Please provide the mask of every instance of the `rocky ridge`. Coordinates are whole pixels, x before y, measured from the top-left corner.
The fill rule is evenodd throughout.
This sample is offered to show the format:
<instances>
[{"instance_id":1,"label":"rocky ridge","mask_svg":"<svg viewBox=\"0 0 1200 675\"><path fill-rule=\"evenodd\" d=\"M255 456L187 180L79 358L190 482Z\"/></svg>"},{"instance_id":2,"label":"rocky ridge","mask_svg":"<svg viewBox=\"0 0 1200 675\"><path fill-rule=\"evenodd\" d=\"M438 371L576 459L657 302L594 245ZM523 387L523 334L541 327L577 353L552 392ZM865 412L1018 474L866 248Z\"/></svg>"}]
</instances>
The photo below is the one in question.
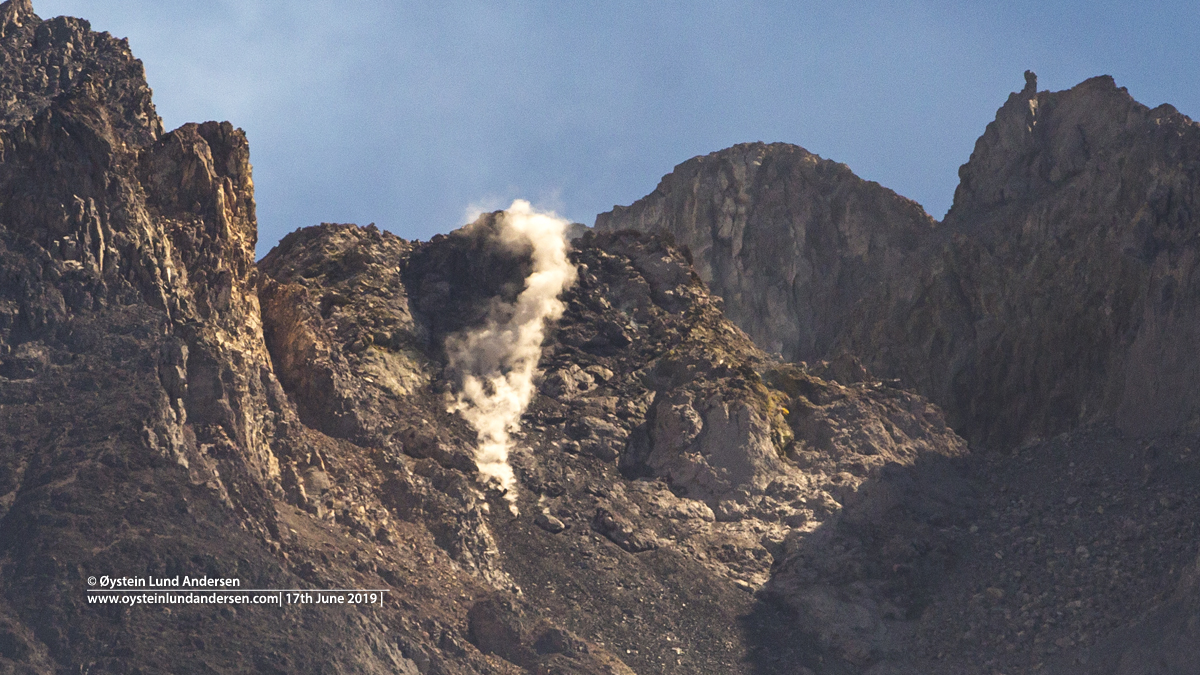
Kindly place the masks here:
<instances>
[{"instance_id":1,"label":"rocky ridge","mask_svg":"<svg viewBox=\"0 0 1200 675\"><path fill-rule=\"evenodd\" d=\"M814 361L852 354L879 377L895 378L944 407L953 426L974 442L1007 447L1108 419L1129 432L1177 431L1197 425L1196 362L1187 349L1196 336L1196 210L1200 126L1167 105L1149 110L1107 77L1095 78L1064 92L1038 92L1031 73L1024 91L1012 94L976 145L945 222L935 224L918 206L854 175L846 168L785 144L739 146L682 164L647 198L597 217L599 230L633 229L668 233L690 248L700 274L727 303L729 316L759 342L779 349L787 358ZM829 332L814 341L814 324Z\"/></svg>"},{"instance_id":2,"label":"rocky ridge","mask_svg":"<svg viewBox=\"0 0 1200 675\"><path fill-rule=\"evenodd\" d=\"M966 450L933 405L876 381L839 383L765 355L728 321L678 250L653 237L585 235L572 255L582 278L545 347L539 393L526 415L516 456L518 519L477 479L471 430L446 405L455 383L441 347L446 334L478 322L488 306L520 288L529 261L489 243L495 215L431 243L406 242L370 227L326 226L299 231L256 266L253 184L245 135L227 123L205 123L163 133L138 63L122 43L72 18L42 21L25 2L1 4L7 94L0 167L0 422L6 449L2 456L0 663L13 672L544 672L790 672L798 659L818 662L816 647L768 640L781 616L751 593L769 580L773 560L801 537L837 521L843 502L887 466L916 466L923 457L956 458ZM104 606L86 602L89 576L180 574L235 577L256 588L388 588L383 608ZM905 601L903 589L878 586L860 597ZM943 560L914 553L908 563L936 570Z\"/></svg>"},{"instance_id":3,"label":"rocky ridge","mask_svg":"<svg viewBox=\"0 0 1200 675\"><path fill-rule=\"evenodd\" d=\"M989 455L976 483L995 513L1024 513L994 538L1009 539L1022 551L1014 562L998 562L977 549L960 547L959 574L933 594L966 592L955 601L937 600L919 621L926 636L947 629L944 639L924 639L942 662L922 662L915 672L983 672L1055 667L1065 672L1190 672L1198 658L1187 638L1187 607L1194 607L1194 535L1186 534L1196 514L1182 492L1160 499L1181 509L1180 521L1148 535L1155 549L1170 548L1169 565L1151 571L1127 537L1143 537L1149 513L1123 508L1125 521L1080 526L1078 514L1060 504L1044 522L1030 526L1030 506L1063 487L1028 479L1042 471L1073 476L1077 464L1104 472L1109 486L1128 455L1139 457L1146 447L1180 449L1175 470L1192 475L1191 449L1198 426L1195 343L1197 231L1195 213L1200 126L1167 105L1151 109L1136 102L1108 77L1093 78L1065 92L1039 92L1031 72L1024 89L1010 96L962 169L954 206L941 224L920 215L896 217L905 200L847 173L838 191L827 188L795 205L787 195L814 193L811 173L765 170L775 164L837 167L789 145L742 145L682 164L642 201L597 217L598 230L660 232L686 243L700 260L722 246L723 266L697 264L697 270L728 305L728 315L761 343L781 346L789 356L832 363L850 377L869 371L925 394L944 407L951 425ZM829 287L797 265L759 272L762 245L742 242L805 251L798 260L838 260L857 254L869 267L866 284ZM1096 559L1079 560L1063 545L1042 554L1025 548L1071 537L1107 548L1112 581L1099 580ZM1140 486L1100 492L1122 504L1146 503L1151 479L1168 460L1156 457L1126 471L1147 475ZM836 333L811 348L809 309L814 304L835 309L822 323ZM838 195L866 193L875 199L866 217L842 206ZM980 587L977 575L995 579L999 570L1027 575L1021 583ZM1097 624L1115 632L1101 647L1075 647L1102 636ZM1051 615L1030 619L1032 608L1049 600ZM1027 472L1005 452L1010 449L1037 468ZM1024 562L1042 556L1048 567L1031 573ZM1156 656L1140 645L1158 630ZM883 241L891 256L854 241ZM1102 479L1092 479L1069 503L1076 503ZM996 600L1020 596L1020 613ZM1076 653L1051 667L1054 652ZM1114 630L1139 615L1139 628ZM978 610L985 619L956 624ZM761 218L762 213L792 213L792 217Z\"/></svg>"},{"instance_id":4,"label":"rocky ridge","mask_svg":"<svg viewBox=\"0 0 1200 675\"><path fill-rule=\"evenodd\" d=\"M847 310L891 277L936 225L920 206L874 183L861 180L844 165L818 157L795 145L750 143L689 160L664 177L653 193L629 206L598 215L595 227L603 232L624 229L663 233L687 248L698 273L726 303L726 314L761 346L794 361L819 361L831 353L839 336L849 330Z\"/></svg>"},{"instance_id":5,"label":"rocky ridge","mask_svg":"<svg viewBox=\"0 0 1200 675\"><path fill-rule=\"evenodd\" d=\"M495 586L527 598L576 631L625 648L623 660L638 672L686 672L715 664L728 673L755 666L738 628L738 613L752 613L753 592L771 579L772 563L808 534L836 521L849 494L874 503L860 487L890 465L923 476L918 459L953 461L966 447L925 400L875 381L842 386L763 354L726 321L678 251L653 238L630 235L587 237L575 241L580 283L565 296L568 309L544 344L540 393L524 417L520 448L511 459L520 483L517 503L525 518L497 519L498 499L475 488L471 430L446 410L453 381L445 378L440 336L478 318L496 291L522 275L505 251L478 243L488 238L488 219L427 243L410 244L377 230L330 224L293 233L261 263L270 279L262 289L267 338L277 362L303 363L320 372L300 377L333 385L320 395L380 424L373 427L327 419L325 431L391 450L393 475L381 478L377 498L398 519L425 526L459 565ZM819 616L795 600L809 628L852 612L856 602L911 602L906 589L882 583L851 598L830 599ZM879 557L936 574L946 560L899 549ZM309 488L307 510L337 519L335 502L325 510ZM698 623L692 613L698 605L721 620ZM908 540L934 541L941 533L913 531ZM855 580L841 576L827 580L830 593ZM789 587L774 592L787 603L800 592ZM338 359L298 358L295 354L341 354ZM869 637L856 634L868 652L877 648ZM842 559L857 563L865 554L856 549ZM426 311L438 311L436 323L423 318ZM727 589L711 600L710 589Z\"/></svg>"},{"instance_id":6,"label":"rocky ridge","mask_svg":"<svg viewBox=\"0 0 1200 675\"><path fill-rule=\"evenodd\" d=\"M253 184L245 136L226 122L189 125L165 134L128 46L76 19L40 20L26 0L1 3L0 151L0 667L11 672L790 673L993 672L1027 667L1074 672L1147 672L1146 640L1190 635L1196 503L1187 489L1195 442L1185 431L1130 448L1121 427L1088 429L1021 446L1017 456L970 452L951 424L980 437L1004 439L956 399L945 401L951 415L905 386L913 363L933 364L917 388L939 397L943 363L910 345L847 353L898 317L941 316L963 351L972 304L944 290L973 268L934 264L915 281L930 288L917 310L905 309L894 270L902 263L949 250L950 235L912 203L794 147L750 145L692 163L693 202L656 192L638 212L640 228L683 207L715 222L697 236L685 219L664 236L625 231L582 234L570 255L579 279L544 343L536 395L524 415L511 459L518 485L508 496L478 479L472 428L449 405L459 381L444 352L446 337L477 325L520 291L530 267L528 251L495 245L499 213L427 242L408 242L373 227L328 224L296 231L256 265ZM1033 88L1013 97L982 141L955 206L963 224L1014 199L1050 199L1064 175L1039 155L1063 135L1047 111L1034 143L1015 124L1032 97L1049 112L1058 104ZM98 606L86 601L89 576L234 576L253 588L386 588L383 606ZM787 222L797 258L770 258L797 292L753 305L776 222ZM1188 262L1187 181L1168 190L1164 219L1180 231L1160 260ZM1045 433L1060 428L1009 405L995 414ZM762 351L726 314L791 358L811 354L811 366ZM1010 136L1030 145L1020 157L1050 181L1022 179ZM1185 647L1156 654L1182 673L1194 659ZM1188 121L1164 109L1150 115L1188 139ZM1141 142L1145 110L1129 105L1130 142ZM1164 338L1142 351L1153 365L1177 348ZM771 338L784 324L761 316L794 311L796 332ZM992 383L961 363L952 363L957 382ZM707 277L735 280L724 300L708 291ZM1164 131L1170 161L1190 162ZM1025 562L1001 565L996 546ZM987 185L1008 175L999 201ZM1188 420L1186 400L1171 419Z\"/></svg>"}]
</instances>

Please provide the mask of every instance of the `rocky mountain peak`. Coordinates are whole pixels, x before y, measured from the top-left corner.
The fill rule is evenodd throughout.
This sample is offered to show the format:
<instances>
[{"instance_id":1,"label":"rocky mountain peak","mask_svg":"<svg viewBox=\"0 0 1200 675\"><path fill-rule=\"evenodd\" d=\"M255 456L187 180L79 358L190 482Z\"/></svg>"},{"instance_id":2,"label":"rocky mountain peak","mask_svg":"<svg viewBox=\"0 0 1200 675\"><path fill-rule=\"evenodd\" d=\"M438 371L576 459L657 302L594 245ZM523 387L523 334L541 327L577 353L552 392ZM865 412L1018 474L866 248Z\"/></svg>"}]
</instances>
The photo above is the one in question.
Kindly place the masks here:
<instances>
[{"instance_id":1,"label":"rocky mountain peak","mask_svg":"<svg viewBox=\"0 0 1200 675\"><path fill-rule=\"evenodd\" d=\"M1182 428L1200 412L1185 382L1195 372L1179 353L1179 335L1192 335L1194 308L1178 304L1180 288L1194 284L1188 252L1195 247L1194 208L1200 126L1166 105L1149 110L1108 77L1092 78L1064 92L1038 92L1031 71L1021 92L1010 94L962 167L954 204L943 223L937 225L916 205L870 183L798 149L769 146L755 171L738 168L744 145L679 165L648 198L597 217L597 228L665 232L689 247L702 277L726 301L726 313L760 343L793 358L814 361L855 353L872 372L901 380L944 406L954 426L975 441L1005 445L1106 418L1127 429ZM807 171L780 171L785 156L789 166L812 167ZM1160 401L1151 411L1143 402Z\"/></svg>"},{"instance_id":2,"label":"rocky mountain peak","mask_svg":"<svg viewBox=\"0 0 1200 675\"><path fill-rule=\"evenodd\" d=\"M1136 101L1109 76L1100 75L1063 92L1038 92L1027 85L1022 92L1012 94L977 142L969 162L960 169L960 184L946 222L964 223L978 217L982 211L1043 198L1068 184L1093 162L1118 155L1131 146L1165 134L1155 128L1163 126L1181 132L1196 125L1166 106L1152 110Z\"/></svg>"},{"instance_id":3,"label":"rocky mountain peak","mask_svg":"<svg viewBox=\"0 0 1200 675\"><path fill-rule=\"evenodd\" d=\"M893 265L937 225L920 206L874 183L858 179L845 165L823 159L795 145L754 143L741 145L687 161L663 178L653 193L629 206L598 215L595 226L603 232L624 229L666 233L687 249L699 274L726 302L726 313L765 348L795 360L816 360L829 352L846 319L845 309L854 306L865 290L878 284L880 271Z\"/></svg>"},{"instance_id":4,"label":"rocky mountain peak","mask_svg":"<svg viewBox=\"0 0 1200 675\"><path fill-rule=\"evenodd\" d=\"M1200 410L1185 380L1196 373L1177 350L1194 330L1196 307L1179 301L1179 292L1197 283L1190 252L1196 247L1195 208L1200 155L1200 126L1167 105L1151 109L1137 102L1109 76L1092 78L1066 91L1013 94L979 140L969 162L960 171L962 180L944 227L959 234L954 261L942 268L971 299L961 310L975 317L974 336L964 341L975 354L984 342L999 350L992 362L978 356L972 378L991 371L972 391L1009 391L1004 400L979 401L975 415L991 416L998 410L1024 408L1020 416L1045 416L1039 421L985 423L1039 429L1038 433L1058 432L1088 420L1109 419L1128 430L1177 429L1189 424ZM1039 401L1016 404L1033 380L1051 375L1056 383ZM1049 293L1042 302L1033 302L1040 289ZM950 391L935 397L949 402Z\"/></svg>"},{"instance_id":5,"label":"rocky mountain peak","mask_svg":"<svg viewBox=\"0 0 1200 675\"><path fill-rule=\"evenodd\" d=\"M186 125L165 134L129 46L75 18L37 19L27 1L0 4L0 672L342 672L403 675L719 673L771 675L1078 671L1078 663L1115 663L1139 653L1195 673L1195 554L1200 406L1197 198L1200 152L1196 125L1166 106L1149 111L1102 78L1061 93L1038 92L1031 72L979 141L948 222L939 225L917 204L794 145L751 143L683 162L648 197L599 217L595 231L544 221L523 202L427 242L406 241L373 225L325 224L293 232L257 264L254 188L247 137L227 121ZM99 575L161 578L181 575L239 579L246 589L373 589L387 593L378 606L207 604L103 606L84 599ZM462 407L500 392L514 370L522 376L496 432ZM484 441L503 439L502 457Z\"/></svg>"},{"instance_id":6,"label":"rocky mountain peak","mask_svg":"<svg viewBox=\"0 0 1200 675\"><path fill-rule=\"evenodd\" d=\"M6 36L12 28L21 28L27 21L40 21L34 13L31 0L7 0L0 5L0 36Z\"/></svg>"},{"instance_id":7,"label":"rocky mountain peak","mask_svg":"<svg viewBox=\"0 0 1200 675\"><path fill-rule=\"evenodd\" d=\"M1200 362L1192 347L1200 341L1200 126L1166 104L1150 110L1108 77L1096 77L1063 92L1037 91L1036 75L1026 72L1024 89L1009 96L961 169L953 207L940 225L917 207L842 170L823 173L808 153L770 146L753 169L741 165L744 145L682 163L647 198L597 217L597 230L659 232L688 247L701 276L725 302L725 313L759 343L810 363L842 381L882 376L926 395L945 409L949 423L983 452L989 484L982 493L1011 535L994 533L959 565L961 579L940 590L1012 573L1042 554L1027 550L1012 561L992 547L1009 535L1017 548L1066 533L1061 514L1051 515L1034 537L1001 514L1027 519L1030 507L1076 480L1078 465L1091 468L1091 485L1108 484L1129 473L1120 457L1139 456L1140 449L1190 447L1200 426ZM1165 672L1193 672L1197 651L1167 647L1191 639L1184 617L1197 605L1193 573L1159 578L1174 599L1150 611L1142 628L1113 633L1113 642L1089 650L1086 629L1040 644L1036 620L1019 627L992 622L986 634L961 629L966 616L982 617L989 608L950 610L991 597L993 617L1011 592L1028 604L1048 578L986 588L986 594L946 601L928 617L946 616L945 633L1016 672L1048 665L1042 655L1084 644L1054 672L1110 672L1093 664L1121 662L1116 672L1139 674L1150 661L1173 664ZM837 627L836 611L824 617L821 639L856 664L870 664L900 627L865 620L863 633ZM783 557L767 591L813 582L813 569L788 570L806 554ZM1145 475L1198 474L1189 450L1171 460L1144 462ZM789 595L800 616L817 616L824 601L819 582ZM1086 592L1082 596L1131 608L1143 594L1124 586ZM911 672L980 672L963 660L942 661L945 651ZM767 171L772 155L795 158L810 171ZM1110 525L1095 520L1085 536L1109 543ZM1195 540L1169 555L1191 569ZM910 672L895 665L875 665L879 672Z\"/></svg>"},{"instance_id":8,"label":"rocky mountain peak","mask_svg":"<svg viewBox=\"0 0 1200 675\"><path fill-rule=\"evenodd\" d=\"M117 39L106 33L94 33L86 20L68 17L58 17L44 21L35 15L28 0L10 0L0 5L0 50L3 54L5 66L0 75L0 124L10 126L33 120L50 107L51 101L57 97L77 101L78 105L106 110L105 123L111 127L114 141L132 148L150 144L163 133L162 124L153 105L141 62L132 56L127 40Z\"/></svg>"},{"instance_id":9,"label":"rocky mountain peak","mask_svg":"<svg viewBox=\"0 0 1200 675\"><path fill-rule=\"evenodd\" d=\"M482 477L481 430L455 409L468 359L449 358L450 339L502 316L531 283L539 247L506 241L499 213L429 242L407 242L370 226L326 225L293 233L257 265L254 188L246 135L228 123L188 124L164 134L140 66L124 44L74 18L9 23L0 86L0 304L0 526L6 590L0 608L0 668L176 672L197 654L220 669L386 673L576 672L751 671L739 616L771 625L784 609L754 600L791 533L831 527L854 493L893 464L922 475L918 464L959 462L967 449L934 405L866 376L843 385L765 354L729 322L678 246L660 237L629 232L583 235L562 263L574 279L526 359L528 403L505 422L511 480L498 486ZM97 613L76 598L89 569L100 574L200 573L236 577L257 588L389 588L386 607L351 621L318 607L302 621L285 608L229 613L212 641L177 626L216 619L195 607L141 617L132 631L121 615ZM754 144L715 173L758 182L782 170L816 177L847 170L804 153ZM908 518L878 515L864 496L856 526L871 532ZM806 590L782 582L772 592L782 608ZM918 553L905 559L919 567L941 564ZM886 591L911 601L907 587L888 585ZM939 535L913 531L933 549ZM846 564L871 562L856 550Z\"/></svg>"}]
</instances>

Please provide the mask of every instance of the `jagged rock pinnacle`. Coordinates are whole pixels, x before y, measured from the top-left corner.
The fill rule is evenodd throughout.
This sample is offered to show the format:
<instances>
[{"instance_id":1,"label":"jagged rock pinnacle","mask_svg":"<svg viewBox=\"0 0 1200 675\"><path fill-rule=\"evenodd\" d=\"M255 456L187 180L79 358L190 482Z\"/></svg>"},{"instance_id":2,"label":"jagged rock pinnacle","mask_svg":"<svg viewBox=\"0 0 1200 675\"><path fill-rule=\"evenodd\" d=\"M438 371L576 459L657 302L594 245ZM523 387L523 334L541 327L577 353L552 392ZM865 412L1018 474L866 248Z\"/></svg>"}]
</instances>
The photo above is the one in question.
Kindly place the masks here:
<instances>
[{"instance_id":1,"label":"jagged rock pinnacle","mask_svg":"<svg viewBox=\"0 0 1200 675\"><path fill-rule=\"evenodd\" d=\"M24 19L34 14L31 0L7 0L0 5L0 25L6 28L11 23L19 27L23 25Z\"/></svg>"},{"instance_id":2,"label":"jagged rock pinnacle","mask_svg":"<svg viewBox=\"0 0 1200 675\"><path fill-rule=\"evenodd\" d=\"M1024 73L1025 81L1025 86L1022 92L1023 95L1034 95L1037 91L1037 74L1030 70L1026 70Z\"/></svg>"}]
</instances>

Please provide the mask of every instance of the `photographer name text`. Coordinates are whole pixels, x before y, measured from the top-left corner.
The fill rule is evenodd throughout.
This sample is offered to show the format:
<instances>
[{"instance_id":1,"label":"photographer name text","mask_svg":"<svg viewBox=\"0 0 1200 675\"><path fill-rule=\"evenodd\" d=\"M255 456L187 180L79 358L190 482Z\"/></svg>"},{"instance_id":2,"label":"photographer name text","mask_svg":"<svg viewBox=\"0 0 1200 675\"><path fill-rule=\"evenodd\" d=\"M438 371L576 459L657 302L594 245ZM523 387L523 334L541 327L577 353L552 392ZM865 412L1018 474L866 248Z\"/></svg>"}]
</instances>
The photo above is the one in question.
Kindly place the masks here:
<instances>
[{"instance_id":1,"label":"photographer name text","mask_svg":"<svg viewBox=\"0 0 1200 675\"><path fill-rule=\"evenodd\" d=\"M177 575L173 577L120 577L100 576L98 585L100 589L123 590L128 589L171 588L241 588L241 579L233 578L196 577L183 575Z\"/></svg>"}]
</instances>

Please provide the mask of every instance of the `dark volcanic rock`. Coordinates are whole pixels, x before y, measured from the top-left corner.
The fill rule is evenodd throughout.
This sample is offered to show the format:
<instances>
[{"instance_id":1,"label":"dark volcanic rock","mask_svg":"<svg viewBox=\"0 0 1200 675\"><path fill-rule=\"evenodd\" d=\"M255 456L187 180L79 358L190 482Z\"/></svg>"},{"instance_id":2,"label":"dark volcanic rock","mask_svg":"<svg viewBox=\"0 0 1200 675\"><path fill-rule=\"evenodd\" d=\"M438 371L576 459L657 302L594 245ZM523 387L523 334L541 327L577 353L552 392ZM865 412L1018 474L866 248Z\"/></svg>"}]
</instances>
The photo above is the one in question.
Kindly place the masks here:
<instances>
[{"instance_id":1,"label":"dark volcanic rock","mask_svg":"<svg viewBox=\"0 0 1200 675\"><path fill-rule=\"evenodd\" d=\"M127 40L91 31L89 22L78 18L60 17L44 21L35 15L30 0L9 0L0 5L0 50L4 57L0 83L6 95L0 122L9 127L36 118L50 108L55 97L99 96L103 98L115 136L129 146L146 146L163 134L162 124L155 111L141 62L132 57Z\"/></svg>"},{"instance_id":2,"label":"dark volcanic rock","mask_svg":"<svg viewBox=\"0 0 1200 675\"><path fill-rule=\"evenodd\" d=\"M514 295L504 284L480 285L445 273L449 269L524 269L524 260L497 261L496 252L476 242L487 236L489 215L481 223L426 243L408 243L376 230L327 225L292 234L262 262L272 279L261 285L266 333L278 370L324 368L324 385L292 389L304 408L342 400L358 421L348 438L380 448L389 459L379 478L380 500L397 519L425 528L455 563L498 590L519 590L532 604L521 621L474 609L470 639L483 651L532 668L538 637L514 626L547 621L594 643L620 647L614 652L636 672L688 672L715 662L723 672L745 672L748 645L738 620L758 606L744 590L762 586L789 532L796 542L841 510L841 502L890 466L911 466L923 456L958 456L965 448L926 401L870 381L844 388L767 357L727 321L677 250L652 237L633 235L585 236L574 243L580 283L564 296L568 308L543 345L541 391L524 416L519 443L510 459L518 476L517 506L536 517L507 518L505 507L478 484L470 457L475 434L448 410L454 380L435 335L482 320L491 299ZM410 298L430 290L459 299L439 311L408 311ZM389 392L387 373L411 373L409 389ZM313 418L318 427L337 435L338 421ZM615 334L628 337L622 349L611 348ZM362 339L383 329L388 339ZM778 592L786 599L801 583Z\"/></svg>"},{"instance_id":3,"label":"dark volcanic rock","mask_svg":"<svg viewBox=\"0 0 1200 675\"><path fill-rule=\"evenodd\" d=\"M1200 337L1200 278L1196 265L1200 237L1196 214L1200 188L1200 126L1166 106L1148 110L1107 78L1097 78L1060 93L1027 91L1012 95L978 143L969 163L963 166L954 205L937 234L910 266L915 273L864 307L842 344L877 372L900 378L945 405L954 423L977 439L1012 444L1033 436L1048 437L1087 422L1108 420L1133 433L1172 432L1200 422L1200 400L1195 386L1200 366L1190 346Z\"/></svg>"},{"instance_id":4,"label":"dark volcanic rock","mask_svg":"<svg viewBox=\"0 0 1200 675\"><path fill-rule=\"evenodd\" d=\"M0 554L5 559L0 604L0 668L17 672L194 672L200 670L283 672L414 672L418 662L429 672L474 672L471 654L446 667L437 640L451 641L467 610L419 597L434 588L474 593L474 581L418 570L413 561L441 550L433 542L405 541L406 532L381 519L361 534L360 503L345 502L346 464L362 460L353 450L301 425L273 370L262 336L253 252L257 236L248 148L243 134L225 122L188 125L164 135L141 71L125 44L74 19L40 20L25 1L0 4L2 71L0 89L0 355ZM393 606L355 616L323 607L96 605L87 598L90 576L172 577L178 575L233 577L249 588L378 587L397 579ZM328 522L293 509L303 485L338 508L339 522ZM394 542L386 551L376 546L376 536ZM324 485L314 468L333 477ZM421 603L421 613L401 609Z\"/></svg>"},{"instance_id":5,"label":"dark volcanic rock","mask_svg":"<svg viewBox=\"0 0 1200 675\"><path fill-rule=\"evenodd\" d=\"M124 44L76 19L40 20L26 1L0 4L0 672L609 673L991 672L995 666L1142 673L1150 650L1178 672L1191 667L1194 631L1195 434L1130 447L1118 429L1090 430L974 457L934 403L900 386L911 383L944 403L964 430L997 445L1099 419L1178 430L1196 419L1195 361L1185 347L1195 334L1195 124L1165 108L1149 112L1102 79L1059 94L1015 93L978 145L947 223L937 226L917 205L792 146L749 144L684 164L644 201L601 220L610 231L581 233L569 255L579 281L562 295L564 315L546 330L532 399L514 430L509 462L517 480L503 495L479 475L475 430L453 407L461 375L446 354L447 339L503 315L533 268L530 249L503 243L497 213L429 242L408 242L376 228L326 224L290 234L257 266L253 184L246 136L227 123L190 124L164 134L139 64ZM384 590L379 606L94 604L90 577L233 577L249 588ZM722 310L772 350L815 361L792 363L759 348Z\"/></svg>"},{"instance_id":6,"label":"dark volcanic rock","mask_svg":"<svg viewBox=\"0 0 1200 675\"><path fill-rule=\"evenodd\" d=\"M943 405L953 425L974 441L1006 446L1106 419L1137 433L1179 430L1200 421L1199 370L1190 346L1200 338L1197 205L1200 176L1200 126L1166 105L1149 110L1104 76L1059 93L1037 92L1035 84L1011 96L978 142L944 223L936 224L916 205L790 145L742 145L681 164L649 197L596 218L599 230L632 229L667 233L690 248L700 274L726 302L726 313L760 342L799 360L832 359L850 352L877 375L897 379Z\"/></svg>"},{"instance_id":7,"label":"dark volcanic rock","mask_svg":"<svg viewBox=\"0 0 1200 675\"><path fill-rule=\"evenodd\" d=\"M1166 105L1149 110L1104 76L1063 92L1038 92L1031 72L1024 90L1009 97L977 144L946 220L936 225L902 201L846 172L825 168L826 182L813 180L827 164L787 146L742 145L682 164L648 198L597 218L597 229L662 232L689 246L700 273L725 300L726 313L760 341L802 358L825 359L810 370L848 384L878 375L922 393L944 407L952 425L982 447L1037 452L1066 447L1068 466L1097 464L1106 481L1122 469L1104 443L1063 441L1062 432L1117 427L1116 454L1141 452L1126 434L1178 449L1200 426L1200 363L1193 348L1200 336L1200 227L1196 219L1200 172L1200 126ZM911 672L970 672L1049 665L1062 652L1060 672L1189 672L1196 658L1191 623L1196 591L1185 581L1172 593L1176 568L1195 557L1194 536L1177 531L1152 540L1157 550L1171 550L1172 568L1148 568L1106 535L1075 526L1079 514L1062 513L1081 499L1048 509L1042 525L1021 517L988 537L1014 543L1014 561L994 543L977 549L956 530L972 499L937 480L911 492L928 478L919 473L872 482L837 518L806 540L813 552L785 552L767 591L803 584L785 599L823 644L855 667L900 672L918 642L935 652ZM891 554L891 572L854 545L873 540L876 551L909 547L960 560L957 573L929 599L903 587L913 568ZM1000 454L988 458L993 476L979 486L992 514L1027 511L1043 489ZM1098 564L1092 545L1056 548L1080 565L1066 580L1052 564L1030 568L1046 541L1067 533L1104 543L1103 571L1082 568ZM830 206L863 193L876 195L863 215ZM802 273L819 260L838 282L827 286ZM764 248L788 249L783 266L764 263ZM906 596L908 610L881 609L880 600ZM1190 445L1182 446L1180 471L1194 471ZM876 514L865 529L853 522L858 507ZM998 579L967 593L974 576L991 574ZM1157 471L1171 460L1155 454L1142 471ZM839 271L848 259L862 263L849 281ZM1123 527L1138 529L1150 514L1130 514ZM806 160L809 172L766 169ZM913 493L889 513L890 494ZM676 436L688 426L683 415L671 428ZM1160 590L1148 598L1138 593L1144 583ZM1060 603L1057 616L1033 608ZM1184 510L1186 502L1172 496L1163 503ZM1126 629L1114 630L1142 612L1147 615ZM957 592L976 606L959 610ZM1020 665L1005 654L1032 653ZM1081 617L1061 627L1064 610ZM1072 603L1088 587L1092 600ZM1106 631L1112 641L1090 647ZM1141 564L1130 579L1120 571ZM1063 470L1049 457L1034 460ZM853 580L840 588L825 579ZM1024 606L1008 606L1015 592Z\"/></svg>"}]
</instances>

